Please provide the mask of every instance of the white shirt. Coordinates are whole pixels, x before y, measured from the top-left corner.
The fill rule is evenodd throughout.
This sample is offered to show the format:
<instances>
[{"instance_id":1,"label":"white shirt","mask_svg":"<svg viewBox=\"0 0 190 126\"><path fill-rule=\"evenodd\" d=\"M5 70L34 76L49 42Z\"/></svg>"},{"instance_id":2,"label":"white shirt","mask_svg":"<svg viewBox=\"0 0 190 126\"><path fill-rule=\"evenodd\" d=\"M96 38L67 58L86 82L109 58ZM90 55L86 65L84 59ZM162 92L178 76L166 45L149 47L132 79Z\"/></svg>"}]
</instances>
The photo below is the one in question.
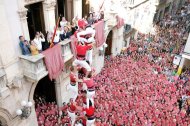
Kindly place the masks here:
<instances>
[{"instance_id":1,"label":"white shirt","mask_svg":"<svg viewBox=\"0 0 190 126\"><path fill-rule=\"evenodd\" d=\"M60 38L60 31L56 31L56 34L54 38L54 42L57 43L59 42Z\"/></svg>"},{"instance_id":2,"label":"white shirt","mask_svg":"<svg viewBox=\"0 0 190 126\"><path fill-rule=\"evenodd\" d=\"M65 27L67 23L67 21L62 21L61 20L60 25L63 29L64 25Z\"/></svg>"},{"instance_id":3,"label":"white shirt","mask_svg":"<svg viewBox=\"0 0 190 126\"><path fill-rule=\"evenodd\" d=\"M36 38L34 39L34 43L35 43L38 50L42 50L42 42L45 42L45 39L40 37L41 38Z\"/></svg>"}]
</instances>

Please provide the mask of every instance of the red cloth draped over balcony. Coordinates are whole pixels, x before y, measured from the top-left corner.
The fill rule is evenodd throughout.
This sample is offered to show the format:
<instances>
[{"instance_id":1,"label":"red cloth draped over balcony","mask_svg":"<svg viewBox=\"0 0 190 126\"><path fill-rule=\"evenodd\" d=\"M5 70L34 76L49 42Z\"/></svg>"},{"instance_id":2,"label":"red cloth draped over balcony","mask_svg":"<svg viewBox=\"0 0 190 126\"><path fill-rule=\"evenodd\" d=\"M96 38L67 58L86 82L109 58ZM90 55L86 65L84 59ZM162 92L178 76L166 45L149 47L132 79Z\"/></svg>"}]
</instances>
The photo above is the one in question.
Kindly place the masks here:
<instances>
[{"instance_id":1,"label":"red cloth draped over balcony","mask_svg":"<svg viewBox=\"0 0 190 126\"><path fill-rule=\"evenodd\" d=\"M46 57L44 59L49 75L50 80L55 79L59 76L64 68L64 61L62 56L61 45L58 44L54 46L53 47L46 50L41 53Z\"/></svg>"},{"instance_id":2,"label":"red cloth draped over balcony","mask_svg":"<svg viewBox=\"0 0 190 126\"><path fill-rule=\"evenodd\" d=\"M71 41L71 47L74 58L76 58L76 46L75 45L77 41L77 37L76 39L75 35L73 35L70 37Z\"/></svg>"},{"instance_id":3,"label":"red cloth draped over balcony","mask_svg":"<svg viewBox=\"0 0 190 126\"><path fill-rule=\"evenodd\" d=\"M116 25L117 29L118 29L122 27L123 25L124 27L124 19L118 16L116 16L117 20L117 27Z\"/></svg>"},{"instance_id":4,"label":"red cloth draped over balcony","mask_svg":"<svg viewBox=\"0 0 190 126\"><path fill-rule=\"evenodd\" d=\"M95 36L96 46L99 47L102 45L103 45L104 41L105 43L104 29L104 21L102 21L104 20L100 21L94 24L94 27L96 32Z\"/></svg>"}]
</instances>

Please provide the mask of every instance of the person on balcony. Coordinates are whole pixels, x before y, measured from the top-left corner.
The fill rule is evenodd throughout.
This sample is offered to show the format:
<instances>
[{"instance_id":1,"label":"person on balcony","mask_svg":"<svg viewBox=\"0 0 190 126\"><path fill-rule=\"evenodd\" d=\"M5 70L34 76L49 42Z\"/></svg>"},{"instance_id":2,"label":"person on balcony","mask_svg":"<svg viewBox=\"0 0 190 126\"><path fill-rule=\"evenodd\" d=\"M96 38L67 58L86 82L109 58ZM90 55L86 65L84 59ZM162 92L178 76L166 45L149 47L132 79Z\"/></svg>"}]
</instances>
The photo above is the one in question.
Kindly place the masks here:
<instances>
[{"instance_id":1,"label":"person on balcony","mask_svg":"<svg viewBox=\"0 0 190 126\"><path fill-rule=\"evenodd\" d=\"M84 15L83 20L86 21L84 22L88 24L88 20L87 22L88 17L85 13L85 17Z\"/></svg>"},{"instance_id":2,"label":"person on balcony","mask_svg":"<svg viewBox=\"0 0 190 126\"><path fill-rule=\"evenodd\" d=\"M69 39L71 35L71 32L69 32L69 28L66 26L65 25L62 33L61 35L60 33L60 37L62 41L65 39Z\"/></svg>"},{"instance_id":3,"label":"person on balcony","mask_svg":"<svg viewBox=\"0 0 190 126\"><path fill-rule=\"evenodd\" d=\"M95 20L94 21L93 14L91 12L88 16L87 21L89 25L90 25L94 24Z\"/></svg>"},{"instance_id":4,"label":"person on balcony","mask_svg":"<svg viewBox=\"0 0 190 126\"><path fill-rule=\"evenodd\" d=\"M44 35L40 32L36 32L36 34L34 40L33 40L36 45L37 48L40 53L42 52L42 42L46 42L45 41Z\"/></svg>"},{"instance_id":5,"label":"person on balcony","mask_svg":"<svg viewBox=\"0 0 190 126\"><path fill-rule=\"evenodd\" d=\"M37 47L34 41L32 39L30 42L30 47L31 53L32 55L36 55L39 54Z\"/></svg>"},{"instance_id":6,"label":"person on balcony","mask_svg":"<svg viewBox=\"0 0 190 126\"><path fill-rule=\"evenodd\" d=\"M63 29L67 24L67 21L64 16L63 18L62 16L62 20L60 21L60 25Z\"/></svg>"},{"instance_id":7,"label":"person on balcony","mask_svg":"<svg viewBox=\"0 0 190 126\"><path fill-rule=\"evenodd\" d=\"M103 20L104 18L104 11L100 11L100 14L98 20Z\"/></svg>"},{"instance_id":8,"label":"person on balcony","mask_svg":"<svg viewBox=\"0 0 190 126\"><path fill-rule=\"evenodd\" d=\"M19 41L20 39L19 45L21 49L22 53L22 55L30 55L30 47L28 41L26 40L25 39L23 36L19 36Z\"/></svg>"},{"instance_id":9,"label":"person on balcony","mask_svg":"<svg viewBox=\"0 0 190 126\"><path fill-rule=\"evenodd\" d=\"M74 26L78 26L78 19L79 21L78 15L76 16L72 19L72 23Z\"/></svg>"},{"instance_id":10,"label":"person on balcony","mask_svg":"<svg viewBox=\"0 0 190 126\"><path fill-rule=\"evenodd\" d=\"M60 41L60 36L61 32L59 28L56 30L56 31L53 42L54 44L55 45L59 43ZM53 32L54 34L54 31Z\"/></svg>"}]
</instances>

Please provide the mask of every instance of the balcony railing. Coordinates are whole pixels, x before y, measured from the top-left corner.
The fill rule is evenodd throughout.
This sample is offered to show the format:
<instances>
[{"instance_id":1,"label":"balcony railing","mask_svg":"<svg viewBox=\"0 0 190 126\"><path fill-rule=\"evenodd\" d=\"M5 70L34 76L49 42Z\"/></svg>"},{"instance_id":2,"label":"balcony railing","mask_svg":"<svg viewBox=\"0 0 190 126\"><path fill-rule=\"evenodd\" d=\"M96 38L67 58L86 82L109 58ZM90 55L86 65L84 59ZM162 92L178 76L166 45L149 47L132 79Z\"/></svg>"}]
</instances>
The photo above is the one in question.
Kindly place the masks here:
<instances>
[{"instance_id":1,"label":"balcony railing","mask_svg":"<svg viewBox=\"0 0 190 126\"><path fill-rule=\"evenodd\" d=\"M44 56L41 54L33 56L20 56L22 64L23 70L23 72L24 76L35 81L39 81L41 78L45 77L48 73L47 71L43 60Z\"/></svg>"},{"instance_id":2,"label":"balcony railing","mask_svg":"<svg viewBox=\"0 0 190 126\"><path fill-rule=\"evenodd\" d=\"M23 56L25 55L20 56L21 61L23 70L23 73L26 78L33 81L38 81L44 77L48 74L48 72L45 65L44 60L43 61L44 55L42 54L37 54L39 55L31 56ZM72 40L69 39L65 40L59 43L60 44L62 48L61 47L62 51L62 55L64 59L64 62L66 62L73 58L73 55L71 49L71 41Z\"/></svg>"},{"instance_id":3,"label":"balcony railing","mask_svg":"<svg viewBox=\"0 0 190 126\"><path fill-rule=\"evenodd\" d=\"M73 58L73 55L71 49L71 40L69 39L67 39L59 43L62 47L62 54L64 61L65 62L66 62Z\"/></svg>"}]
</instances>

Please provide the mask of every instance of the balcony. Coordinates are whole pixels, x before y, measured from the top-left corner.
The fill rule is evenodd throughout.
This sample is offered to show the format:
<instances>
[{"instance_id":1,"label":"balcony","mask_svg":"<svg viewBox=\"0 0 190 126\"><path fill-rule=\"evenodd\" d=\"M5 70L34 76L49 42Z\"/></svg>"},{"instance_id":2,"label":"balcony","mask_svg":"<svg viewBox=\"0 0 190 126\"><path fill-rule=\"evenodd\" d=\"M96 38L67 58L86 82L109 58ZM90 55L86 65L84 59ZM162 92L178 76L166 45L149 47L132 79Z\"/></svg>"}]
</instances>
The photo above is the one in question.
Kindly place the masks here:
<instances>
[{"instance_id":1,"label":"balcony","mask_svg":"<svg viewBox=\"0 0 190 126\"><path fill-rule=\"evenodd\" d=\"M42 54L38 54L40 55L30 56L23 56L25 55L20 56L20 58L22 65L23 71L23 75L29 80L34 82L38 81L44 77L48 74L48 72L46 68L46 66L44 62L44 55ZM64 57L64 61L65 63L74 57L73 56L73 55L71 51L71 41L72 40L69 39L65 40L59 43L60 44L62 48L61 48L63 59Z\"/></svg>"},{"instance_id":2,"label":"balcony","mask_svg":"<svg viewBox=\"0 0 190 126\"><path fill-rule=\"evenodd\" d=\"M67 39L59 43L61 45L62 49L62 54L64 61L65 62L66 62L73 58L73 55L71 49L71 40L69 39Z\"/></svg>"},{"instance_id":3,"label":"balcony","mask_svg":"<svg viewBox=\"0 0 190 126\"><path fill-rule=\"evenodd\" d=\"M24 76L28 78L27 79L31 80L32 79L34 81L38 81L47 75L48 73L47 71L43 60L44 56L41 54L33 56L23 56L25 55L20 56L21 61L22 65L23 71Z\"/></svg>"}]
</instances>

